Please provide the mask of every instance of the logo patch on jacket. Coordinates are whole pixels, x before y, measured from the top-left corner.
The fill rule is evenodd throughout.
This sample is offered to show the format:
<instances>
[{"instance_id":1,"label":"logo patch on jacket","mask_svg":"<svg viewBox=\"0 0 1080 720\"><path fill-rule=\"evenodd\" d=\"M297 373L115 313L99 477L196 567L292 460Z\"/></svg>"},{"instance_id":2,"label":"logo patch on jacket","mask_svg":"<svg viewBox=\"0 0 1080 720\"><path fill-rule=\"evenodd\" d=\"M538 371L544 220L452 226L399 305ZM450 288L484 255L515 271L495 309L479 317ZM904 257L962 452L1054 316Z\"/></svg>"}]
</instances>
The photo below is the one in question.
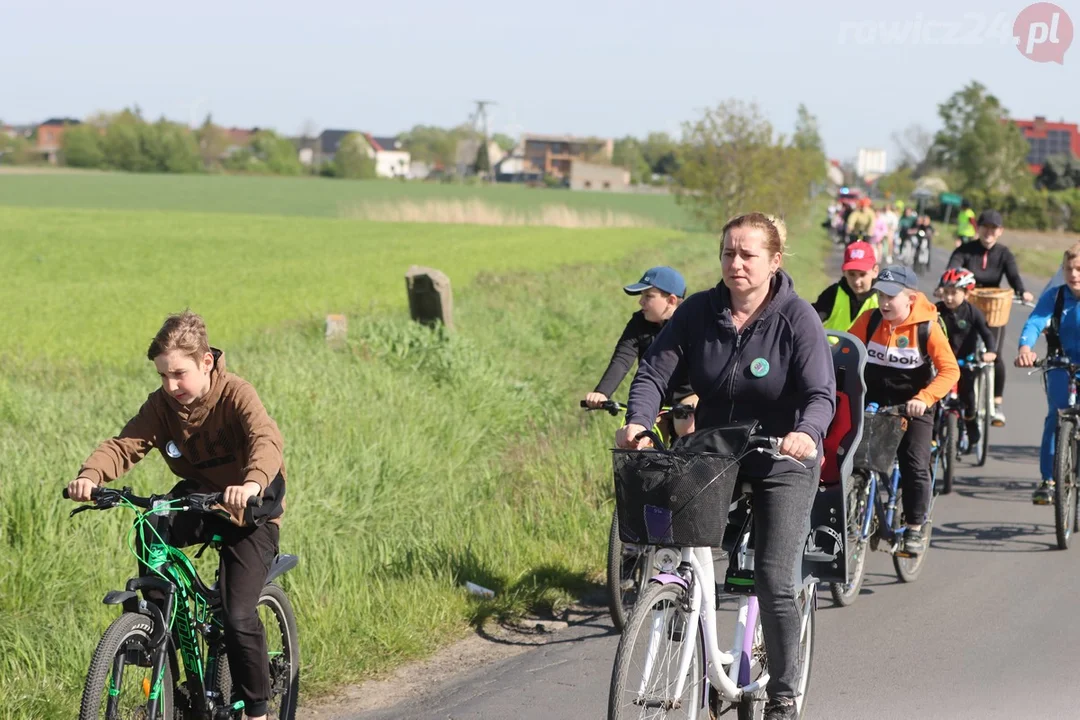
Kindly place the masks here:
<instances>
[{"instance_id":1,"label":"logo patch on jacket","mask_svg":"<svg viewBox=\"0 0 1080 720\"><path fill-rule=\"evenodd\" d=\"M903 369L910 369L920 367L925 363L918 348L904 347L887 347L878 342L872 342L867 345L867 350L869 362L878 365ZM902 337L898 339L898 345L900 339L907 340L907 338Z\"/></svg>"},{"instance_id":2,"label":"logo patch on jacket","mask_svg":"<svg viewBox=\"0 0 1080 720\"><path fill-rule=\"evenodd\" d=\"M165 451L168 457L175 459L181 457L181 453L176 443L172 440L169 440L165 448Z\"/></svg>"}]
</instances>

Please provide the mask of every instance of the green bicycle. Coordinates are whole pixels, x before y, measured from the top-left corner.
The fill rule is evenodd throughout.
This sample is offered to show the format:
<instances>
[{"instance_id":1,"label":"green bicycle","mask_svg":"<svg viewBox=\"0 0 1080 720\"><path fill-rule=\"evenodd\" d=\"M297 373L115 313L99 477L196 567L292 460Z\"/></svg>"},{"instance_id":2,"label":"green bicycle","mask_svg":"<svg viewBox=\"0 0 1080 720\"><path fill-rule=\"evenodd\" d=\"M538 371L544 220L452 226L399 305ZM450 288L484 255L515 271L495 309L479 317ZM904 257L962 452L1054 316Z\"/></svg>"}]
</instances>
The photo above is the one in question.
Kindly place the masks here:
<instances>
[{"instance_id":1,"label":"green bicycle","mask_svg":"<svg viewBox=\"0 0 1080 720\"><path fill-rule=\"evenodd\" d=\"M232 701L232 683L224 643L223 611L217 583L208 587L201 579L187 555L164 539L151 523L153 515L174 512L220 513L214 508L222 501L222 493L193 494L174 499L164 496L138 497L129 489L96 488L91 494L92 504L72 510L71 517L83 511L126 507L137 514L128 536L128 547L148 571L128 581L124 591L109 591L102 602L123 607L123 613L111 623L98 644L91 661L81 701L80 720L240 720L244 701ZM283 589L271 581L296 566L298 556L282 554L274 559L256 607L266 632L272 690L268 717L280 720L293 720L297 706L300 658L295 613ZM218 548L221 538L216 535L197 552L196 559L211 544ZM145 596L147 589L165 598L163 603L148 601ZM184 677L181 681L176 651L182 657ZM259 507L262 498L252 497L248 506Z\"/></svg>"}]
</instances>

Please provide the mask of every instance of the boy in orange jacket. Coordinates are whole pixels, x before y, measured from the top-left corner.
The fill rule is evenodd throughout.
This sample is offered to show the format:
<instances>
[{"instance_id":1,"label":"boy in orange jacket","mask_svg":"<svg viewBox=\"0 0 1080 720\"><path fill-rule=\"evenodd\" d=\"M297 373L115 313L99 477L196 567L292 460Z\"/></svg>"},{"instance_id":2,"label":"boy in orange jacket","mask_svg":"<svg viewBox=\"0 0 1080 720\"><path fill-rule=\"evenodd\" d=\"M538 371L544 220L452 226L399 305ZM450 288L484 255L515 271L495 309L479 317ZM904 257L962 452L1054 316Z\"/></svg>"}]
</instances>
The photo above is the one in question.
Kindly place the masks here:
<instances>
[{"instance_id":1,"label":"boy in orange jacket","mask_svg":"<svg viewBox=\"0 0 1080 720\"><path fill-rule=\"evenodd\" d=\"M868 357L865 373L867 401L881 406L904 405L909 418L907 430L898 449L904 516L908 525L904 537L904 551L917 556L925 551L926 543L922 528L930 501L930 452L933 430L932 406L943 398L959 380L960 371L946 334L941 326L936 306L917 289L917 275L905 266L894 265L883 268L873 287L878 294L879 308L862 313L849 331L867 345Z\"/></svg>"}]
</instances>

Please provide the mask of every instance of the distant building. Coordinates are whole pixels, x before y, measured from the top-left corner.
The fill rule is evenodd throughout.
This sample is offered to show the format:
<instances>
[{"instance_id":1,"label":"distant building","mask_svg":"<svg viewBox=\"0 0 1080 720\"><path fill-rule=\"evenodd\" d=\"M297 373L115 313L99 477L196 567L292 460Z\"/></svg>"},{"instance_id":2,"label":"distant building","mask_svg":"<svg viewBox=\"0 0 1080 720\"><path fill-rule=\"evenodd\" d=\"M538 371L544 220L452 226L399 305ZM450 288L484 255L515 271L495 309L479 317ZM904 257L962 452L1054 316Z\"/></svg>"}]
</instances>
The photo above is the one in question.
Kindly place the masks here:
<instances>
[{"instance_id":1,"label":"distant building","mask_svg":"<svg viewBox=\"0 0 1080 720\"><path fill-rule=\"evenodd\" d=\"M410 169L411 155L404 147L400 140L394 137L376 137L370 134L365 134L369 147L369 156L374 158L376 166L376 176L381 177L391 178L400 177L408 177Z\"/></svg>"},{"instance_id":2,"label":"distant building","mask_svg":"<svg viewBox=\"0 0 1080 720\"><path fill-rule=\"evenodd\" d=\"M1034 173L1039 173L1048 158L1057 155L1072 155L1080 158L1080 130L1077 125L1063 122L1047 122L1044 116L1036 116L1034 120L1013 120L1029 143L1029 152L1026 160L1029 168Z\"/></svg>"},{"instance_id":3,"label":"distant building","mask_svg":"<svg viewBox=\"0 0 1080 720\"><path fill-rule=\"evenodd\" d=\"M353 130L325 130L319 135L314 160L315 164L320 165L333 161L341 142L346 136L358 132Z\"/></svg>"},{"instance_id":4,"label":"distant building","mask_svg":"<svg viewBox=\"0 0 1080 720\"><path fill-rule=\"evenodd\" d=\"M553 135L525 134L524 141L525 174L549 175L559 178L569 178L573 161L577 160L584 161L595 159L610 161L613 155L614 141L609 139L578 137L567 135Z\"/></svg>"},{"instance_id":5,"label":"distant building","mask_svg":"<svg viewBox=\"0 0 1080 720\"><path fill-rule=\"evenodd\" d=\"M461 140L457 143L455 157L455 165L459 176L465 176L474 174L481 144L481 140L477 138L467 138ZM494 140L489 140L487 145L489 166L494 171L507 154Z\"/></svg>"},{"instance_id":6,"label":"distant building","mask_svg":"<svg viewBox=\"0 0 1080 720\"><path fill-rule=\"evenodd\" d=\"M875 149L859 148L857 153L856 164L856 172L859 177L865 178L870 175L876 177L885 173L887 169L887 158L885 149Z\"/></svg>"},{"instance_id":7,"label":"distant building","mask_svg":"<svg viewBox=\"0 0 1080 720\"><path fill-rule=\"evenodd\" d=\"M224 157L230 156L250 146L253 138L258 129L245 129L233 127L231 128L221 128L226 140L224 153Z\"/></svg>"},{"instance_id":8,"label":"distant building","mask_svg":"<svg viewBox=\"0 0 1080 720\"><path fill-rule=\"evenodd\" d=\"M70 118L50 118L36 127L37 139L35 150L51 164L57 164L58 156L62 146L62 139L67 127L81 124L81 120Z\"/></svg>"},{"instance_id":9,"label":"distant building","mask_svg":"<svg viewBox=\"0 0 1080 720\"><path fill-rule=\"evenodd\" d=\"M614 192L625 191L630 187L630 171L621 167L587 162L580 160L574 160L571 165L570 176L570 189L578 191L610 191Z\"/></svg>"}]
</instances>

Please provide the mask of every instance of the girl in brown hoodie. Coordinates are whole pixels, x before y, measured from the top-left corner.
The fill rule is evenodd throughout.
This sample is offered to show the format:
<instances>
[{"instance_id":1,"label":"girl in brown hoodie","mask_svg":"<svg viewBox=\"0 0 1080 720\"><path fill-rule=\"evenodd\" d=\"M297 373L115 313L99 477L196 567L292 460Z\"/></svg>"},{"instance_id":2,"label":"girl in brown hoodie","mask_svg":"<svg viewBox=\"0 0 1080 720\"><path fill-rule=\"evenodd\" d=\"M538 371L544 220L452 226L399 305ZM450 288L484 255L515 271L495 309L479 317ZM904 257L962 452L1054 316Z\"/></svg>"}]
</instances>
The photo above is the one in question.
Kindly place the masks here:
<instances>
[{"instance_id":1,"label":"girl in brown hoodie","mask_svg":"<svg viewBox=\"0 0 1080 720\"><path fill-rule=\"evenodd\" d=\"M210 346L202 317L188 311L168 317L146 353L156 368L162 382L118 435L102 443L85 461L76 478L67 487L71 499L89 502L91 490L124 474L156 447L172 472L183 479L169 492L173 498L195 492L221 492L229 518L193 513L177 513L154 518L156 530L178 547L204 542L215 535L222 537L219 583L225 617L225 640L234 689L244 702L248 720L265 719L271 688L264 630L255 608L270 566L278 551L280 522L284 509L285 481L282 435L250 384L225 369L224 353ZM255 510L245 507L249 498L256 495L263 497L263 505Z\"/></svg>"}]
</instances>

